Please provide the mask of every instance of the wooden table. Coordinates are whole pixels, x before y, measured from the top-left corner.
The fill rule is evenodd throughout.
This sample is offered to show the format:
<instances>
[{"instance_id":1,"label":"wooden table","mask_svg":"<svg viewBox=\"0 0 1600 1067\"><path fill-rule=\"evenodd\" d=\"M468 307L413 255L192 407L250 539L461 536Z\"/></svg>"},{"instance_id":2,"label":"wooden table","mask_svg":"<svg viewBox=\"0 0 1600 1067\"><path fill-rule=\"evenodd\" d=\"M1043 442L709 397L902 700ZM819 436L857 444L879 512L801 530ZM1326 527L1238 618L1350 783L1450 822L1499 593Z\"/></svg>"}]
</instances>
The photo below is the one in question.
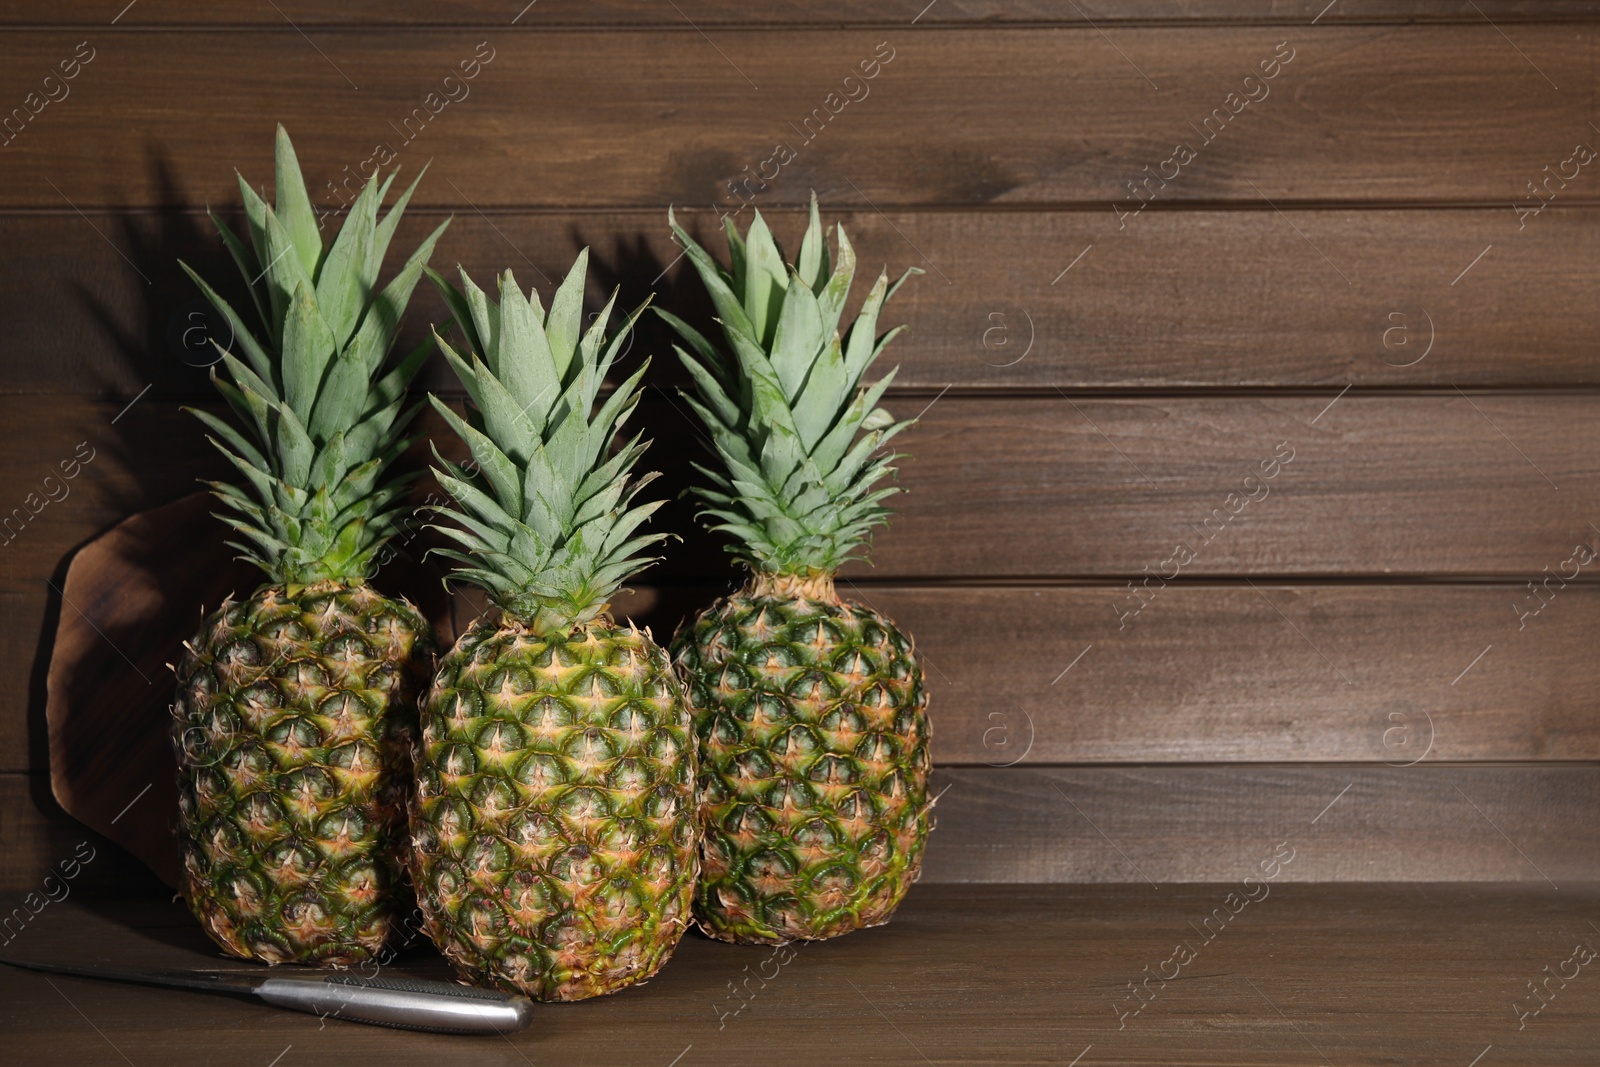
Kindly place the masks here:
<instances>
[{"instance_id":1,"label":"wooden table","mask_svg":"<svg viewBox=\"0 0 1600 1067\"><path fill-rule=\"evenodd\" d=\"M691 934L656 980L620 995L580 1004L540 1006L532 1029L511 1039L442 1037L316 1019L232 999L0 969L0 1059L24 1066L106 1063L280 1067L372 1061L387 1067L466 1060L478 1065L615 1064L691 1067L707 1064L1046 1064L1429 1065L1592 1064L1600 1061L1600 962L1568 963L1581 941L1600 949L1600 884L1410 884L1280 884L1231 915L1225 901L1237 885L946 885L918 887L892 925L828 943L799 946L786 962L771 949L725 946ZM3 953L170 967L215 967L218 961L181 906L164 901L73 900L48 906ZM395 972L443 978L445 964L429 950L395 964ZM1547 1004L1536 1015L1528 983L1576 969L1576 978L1548 980ZM1194 957L1181 967L1173 949L1186 941ZM1136 999L1128 984L1149 978Z\"/></svg>"}]
</instances>

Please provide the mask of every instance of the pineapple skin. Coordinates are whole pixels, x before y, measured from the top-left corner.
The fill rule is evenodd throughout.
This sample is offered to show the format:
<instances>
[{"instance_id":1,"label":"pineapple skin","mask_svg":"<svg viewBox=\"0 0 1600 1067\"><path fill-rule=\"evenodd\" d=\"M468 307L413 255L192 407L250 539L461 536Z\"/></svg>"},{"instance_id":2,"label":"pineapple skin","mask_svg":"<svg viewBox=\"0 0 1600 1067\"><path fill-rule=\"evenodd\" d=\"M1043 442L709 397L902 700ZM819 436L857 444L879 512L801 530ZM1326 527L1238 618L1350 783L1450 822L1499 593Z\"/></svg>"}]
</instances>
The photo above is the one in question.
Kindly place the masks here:
<instances>
[{"instance_id":1,"label":"pineapple skin","mask_svg":"<svg viewBox=\"0 0 1600 1067\"><path fill-rule=\"evenodd\" d=\"M691 720L669 657L644 631L616 626L604 616L567 632L541 635L508 620L476 623L443 658L422 717L412 818L413 874L426 931L466 979L546 1001L573 1001L608 994L650 978L665 963L688 925L697 865L694 782L695 744Z\"/></svg>"},{"instance_id":2,"label":"pineapple skin","mask_svg":"<svg viewBox=\"0 0 1600 1067\"><path fill-rule=\"evenodd\" d=\"M401 858L407 846L406 812L417 699L431 665L434 638L428 623L410 603L385 597L365 585L327 581L300 587L264 587L245 600L227 602L206 619L180 662L173 737L179 765L180 837L185 859L182 892L192 911L215 941L230 955L265 962L346 966L375 958L392 942L413 905Z\"/></svg>"},{"instance_id":3,"label":"pineapple skin","mask_svg":"<svg viewBox=\"0 0 1600 1067\"><path fill-rule=\"evenodd\" d=\"M686 676L701 752L699 787L703 863L694 903L695 922L712 938L748 944L780 944L799 939L823 939L886 923L919 874L926 840L933 826L928 790L930 768L927 694L910 639L882 614L834 595L830 578L808 580L759 578L682 626L672 648Z\"/></svg>"}]
</instances>

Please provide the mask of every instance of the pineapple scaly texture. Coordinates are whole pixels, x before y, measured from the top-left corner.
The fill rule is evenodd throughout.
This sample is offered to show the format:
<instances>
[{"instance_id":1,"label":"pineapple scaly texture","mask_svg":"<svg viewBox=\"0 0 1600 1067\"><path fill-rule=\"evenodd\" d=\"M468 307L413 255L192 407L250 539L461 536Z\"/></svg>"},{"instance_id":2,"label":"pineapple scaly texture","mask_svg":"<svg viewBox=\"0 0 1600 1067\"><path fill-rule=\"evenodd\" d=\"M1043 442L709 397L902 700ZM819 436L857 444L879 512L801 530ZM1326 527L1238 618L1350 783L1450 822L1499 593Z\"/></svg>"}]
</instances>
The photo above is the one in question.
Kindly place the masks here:
<instances>
[{"instance_id":1,"label":"pineapple scaly texture","mask_svg":"<svg viewBox=\"0 0 1600 1067\"><path fill-rule=\"evenodd\" d=\"M417 697L431 666L433 640L426 622L410 603L381 596L366 583L375 555L395 529L405 479L392 476L392 463L406 447L406 390L430 350L426 344L395 360L390 351L402 314L446 220L421 243L386 286L378 288L379 271L415 183L379 218L393 176L366 184L330 244L325 247L292 144L281 126L277 129L274 206L239 178L249 244L212 216L244 280L258 330L185 264L184 268L229 327L238 356L218 345L222 370L211 378L244 431L206 411L193 412L212 431L211 441L239 471L243 484L210 483L240 541L227 542L266 574L266 583L243 600L230 599L204 621L179 662L173 738L180 767L180 831L185 859L183 895L212 938L231 955L265 961L346 965L375 957L396 936L412 902L404 874L408 773Z\"/></svg>"},{"instance_id":2,"label":"pineapple scaly texture","mask_svg":"<svg viewBox=\"0 0 1600 1067\"><path fill-rule=\"evenodd\" d=\"M696 866L693 731L671 660L646 631L615 623L607 610L621 583L651 561L640 555L666 535L638 532L660 502L632 502L649 479L630 474L645 448L637 436L613 452L612 440L637 403L643 365L602 400L599 392L627 334L604 335L615 295L591 328L581 332L587 249L543 309L536 291L523 296L509 270L499 278L498 303L461 273L461 290L430 272L465 337L465 355L435 336L471 399L464 419L435 397L434 406L468 446L473 470L440 458L435 473L456 504L441 531L455 541L456 578L485 588L498 616L477 621L443 658L423 713L412 829L414 878L429 934L465 977L549 1000L576 1000L609 993L652 976L668 957L687 926Z\"/></svg>"},{"instance_id":3,"label":"pineapple scaly texture","mask_svg":"<svg viewBox=\"0 0 1600 1067\"><path fill-rule=\"evenodd\" d=\"M716 602L680 629L672 648L686 674L701 752L702 870L695 898L695 920L711 937L754 944L825 938L886 922L918 875L930 820L927 696L910 639L883 615L837 595L833 575L848 560L865 557L869 535L891 514L883 501L897 490L881 484L898 457L882 447L910 425L877 406L895 372L866 387L862 378L901 327L876 335L880 309L916 267L893 284L880 272L845 334L839 329L856 268L856 256L841 225L831 254L814 197L796 262L787 263L759 212L744 238L724 219L731 265L723 267L668 215L675 235L711 297L723 335L721 348L679 317L661 312L686 345L676 349L695 386L685 397L709 432L718 464L701 465L703 516L752 574L744 588Z\"/></svg>"}]
</instances>

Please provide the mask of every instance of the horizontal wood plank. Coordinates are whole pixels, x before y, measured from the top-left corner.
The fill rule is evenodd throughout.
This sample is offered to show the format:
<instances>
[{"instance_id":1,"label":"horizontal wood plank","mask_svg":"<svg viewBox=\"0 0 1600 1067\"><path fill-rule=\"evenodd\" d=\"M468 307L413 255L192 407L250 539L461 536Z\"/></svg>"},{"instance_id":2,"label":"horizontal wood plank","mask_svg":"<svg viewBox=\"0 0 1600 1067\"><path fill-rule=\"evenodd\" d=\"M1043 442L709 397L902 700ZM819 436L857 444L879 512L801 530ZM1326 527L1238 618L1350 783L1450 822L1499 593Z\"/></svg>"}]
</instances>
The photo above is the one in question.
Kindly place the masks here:
<instances>
[{"instance_id":1,"label":"horizontal wood plank","mask_svg":"<svg viewBox=\"0 0 1600 1067\"><path fill-rule=\"evenodd\" d=\"M1600 880L1600 832L1592 815L1600 801L1600 768L1589 766L1441 766L1423 763L1413 767L1268 765L1089 767L935 768L934 788L941 793L923 875L924 882L1182 882L1235 880L1287 840L1297 856L1282 872L1285 881L1514 881L1557 884ZM37 795L37 777L0 774L5 850L0 865L0 889L31 888L90 831ZM135 808L126 817L171 819L173 813Z\"/></svg>"},{"instance_id":2,"label":"horizontal wood plank","mask_svg":"<svg viewBox=\"0 0 1600 1067\"><path fill-rule=\"evenodd\" d=\"M891 407L906 417L925 409L920 426L905 435L895 518L876 540L873 566L851 565L847 576L876 579L1139 579L1147 595L1166 578L1484 576L1523 581L1593 566L1572 563L1575 545L1594 539L1592 501L1600 483L1600 396L1344 395L1128 400L898 398ZM33 591L74 546L134 511L186 495L200 477L226 475L193 417L168 404L62 398L44 406L31 397L0 397L0 421L11 427L17 446L0 455L0 484L11 487L0 517L12 521L0 550L0 591ZM685 538L664 548L664 561L647 579L721 577L731 574L721 542L697 529L691 501L678 498L703 447L679 403L663 396L644 405L636 421L657 443L645 462L666 472L655 490L669 498L656 521ZM457 445L436 416L417 424L449 451ZM58 475L81 447L96 451L71 482Z\"/></svg>"},{"instance_id":3,"label":"horizontal wood plank","mask_svg":"<svg viewBox=\"0 0 1600 1067\"><path fill-rule=\"evenodd\" d=\"M774 0L755 6L728 0L681 0L668 10L650 0L599 0L578 6L520 4L512 0L466 0L443 7L415 0L399 3L359 0L332 6L292 0L273 5L248 0L220 6L193 0L148 5L118 14L115 1L49 10L15 0L0 3L0 26L104 26L115 17L118 27L193 25L281 29L286 20L297 26L425 27L471 25L501 29L511 24L528 30L569 26L727 27L753 24L931 26L971 23L1007 24L1114 25L1124 23L1278 23L1289 24L1392 21L1512 22L1578 20L1600 15L1600 5L1588 0L1574 0L1556 7L1531 0L1482 0L1478 3L1417 0L1346 0L1323 9L1307 0L1101 0L1076 4L1068 0L850 0Z\"/></svg>"},{"instance_id":4,"label":"horizontal wood plank","mask_svg":"<svg viewBox=\"0 0 1600 1067\"><path fill-rule=\"evenodd\" d=\"M1519 629L1517 613L1532 602L1525 586L1287 586L1268 584L1259 588L1174 586L1124 631L1117 628L1118 590L1098 587L1006 588L846 587L846 595L869 601L915 637L933 701L935 761L942 765L1241 761L1381 761L1600 760L1592 710L1600 700L1600 680L1590 646L1600 620L1600 590L1574 586ZM719 595L717 587L640 585L616 607L665 641L683 620ZM27 730L28 693L19 689L0 703L1 771L44 770L44 734ZM137 662L157 671L184 635L147 633L142 641L120 628L111 639ZM44 597L17 596L0 641L35 656L34 635L13 619L42 613ZM99 648L106 667L129 687L145 685L112 648ZM93 610L85 618L105 630L109 620Z\"/></svg>"},{"instance_id":5,"label":"horizontal wood plank","mask_svg":"<svg viewBox=\"0 0 1600 1067\"><path fill-rule=\"evenodd\" d=\"M1226 399L933 401L916 430L900 439L911 457L902 462L895 519L874 543L875 568L853 567L851 573L888 577L1136 575L1146 592L1166 578L1254 575L1343 576L1539 576L1562 568L1578 544L1596 538L1591 500L1600 488L1600 399L1578 396L1345 396L1332 389L1321 396Z\"/></svg>"},{"instance_id":6,"label":"horizontal wood plank","mask_svg":"<svg viewBox=\"0 0 1600 1067\"><path fill-rule=\"evenodd\" d=\"M1296 853L1282 875L1290 881L1517 881L1552 884L1600 880L1600 836L1593 815L1600 800L1600 766L1444 767L1424 763L1404 768L1363 765L1321 767L1220 765L1129 768L947 768L936 775L948 788L935 810L939 822L928 847L925 878L932 882L971 881L1167 882L1229 880L1271 855L1280 840Z\"/></svg>"},{"instance_id":7,"label":"horizontal wood plank","mask_svg":"<svg viewBox=\"0 0 1600 1067\"><path fill-rule=\"evenodd\" d=\"M272 33L156 31L102 35L77 56L82 30L15 35L0 85L8 109L36 95L9 143L1 208L231 204L236 196L234 167L260 183L271 173L270 118L294 132L318 203L337 204L335 184L393 154L413 171L430 158L437 162L419 202L477 210L535 205L564 208L803 204L813 188L828 204L867 207L1140 203L1348 201L1516 201L1592 137L1585 106L1593 26L1519 25L1513 39L1489 22L1463 25L1142 29L760 30L588 31L499 34L473 28L384 35L356 27L323 29L315 43L289 26ZM1559 199L1594 198L1593 176L1570 161ZM1245 82L1266 64L1274 79ZM727 183L754 174L742 192ZM60 82L62 62L77 75Z\"/></svg>"},{"instance_id":8,"label":"horizontal wood plank","mask_svg":"<svg viewBox=\"0 0 1600 1067\"><path fill-rule=\"evenodd\" d=\"M1600 680L1590 645L1600 619L1600 589L1574 586L1518 627L1533 597L1524 586L1289 586L1266 584L1257 588L1180 586L1165 592L1130 627L1118 629L1119 590L1102 587L1021 588L848 586L844 593L887 614L916 639L932 699L934 758L939 765L1259 761L1332 762L1571 761L1600 759L1600 742L1591 726ZM184 631L155 632L88 606L88 614L66 620L74 628L105 631L93 652L134 701L142 670L163 688L153 699L150 730L163 726L168 679L160 664L172 658ZM640 585L617 602L617 610L667 640L681 622L719 595L716 587ZM80 734L71 740L74 751L101 750L95 781L104 777L130 742ZM0 771L42 770L43 757L8 745ZM24 700L19 693L0 707L0 722L21 739Z\"/></svg>"},{"instance_id":9,"label":"horizontal wood plank","mask_svg":"<svg viewBox=\"0 0 1600 1067\"><path fill-rule=\"evenodd\" d=\"M917 640L935 712L934 759L941 765L1248 761L1419 762L1600 759L1591 713L1600 696L1590 639L1600 621L1600 587L1554 583L1533 593L1524 585L1179 585L1145 592L1146 602L1117 586L907 586L850 582L843 591L894 619ZM58 794L72 811L104 830L121 806L78 807L75 789L97 794L112 778L138 789L154 765L168 763L165 734L173 663L201 611L256 582L223 545L198 534L210 501L199 495L132 520L76 557L62 589L67 600L52 651L50 716ZM614 602L617 613L653 630L663 642L722 592L716 586L641 584ZM445 640L481 610L481 600L464 594L447 606L434 562L382 573L383 587L409 595L439 621ZM0 707L0 719L20 742L0 750L0 770L43 769L41 753L21 745L28 694L18 691ZM14 645L35 655L26 628L16 624ZM18 606L42 611L44 596L17 594Z\"/></svg>"},{"instance_id":10,"label":"horizontal wood plank","mask_svg":"<svg viewBox=\"0 0 1600 1067\"><path fill-rule=\"evenodd\" d=\"M915 389L1090 390L1267 387L1567 387L1600 385L1600 362L1589 339L1600 334L1600 307L1590 298L1592 246L1600 239L1600 209L1552 207L1520 231L1510 204L1481 210L1152 212L1119 236L1112 212L837 212L864 264L858 300L880 266L922 265L929 273L908 283L888 313L910 327L883 359L900 367L898 385ZM135 394L152 385L150 398L211 397L203 302L177 263L181 259L228 288L236 273L207 218L189 213L90 214L0 215L0 308L16 350L33 356L0 362L0 392ZM447 272L459 262L478 280L510 267L521 282L547 291L583 246L591 247L593 310L619 285L625 307L650 297L710 330L712 313L698 281L669 239L664 210L571 217L538 212L485 217L459 211L432 260ZM655 356L652 380L666 386L683 381L664 325L646 315L631 351ZM431 287L417 293L399 343L404 351L447 314ZM804 227L802 215L782 210L769 220L790 247ZM687 212L686 223L714 248L722 246L713 215ZM396 244L422 240L439 216L418 214L403 226ZM435 359L423 380L430 388L459 392L442 360Z\"/></svg>"},{"instance_id":11,"label":"horizontal wood plank","mask_svg":"<svg viewBox=\"0 0 1600 1067\"><path fill-rule=\"evenodd\" d=\"M586 1003L539 1005L529 1031L483 1042L322 1020L230 998L0 969L0 1024L18 1061L42 1067L104 1061L115 1048L131 1061L195 1067L224 1060L244 1064L381 1062L399 1067L428 1066L469 1056L488 1064L554 1063L586 1065L744 1062L756 1047L764 1064L1070 1064L1139 1064L1148 1067L1299 1067L1324 1061L1350 1067L1467 1063L1493 1046L1484 1061L1543 1067L1591 1065L1600 1011L1583 978L1545 987L1548 1004L1520 1022L1517 1011L1539 1008L1526 983L1575 966L1574 945L1596 943L1586 921L1598 902L1594 886L1556 891L1541 885L1251 885L1258 902L1229 905L1255 860L1221 886L917 886L888 926L787 950L728 946L689 933L659 975L644 985ZM84 897L46 906L17 939L15 952L165 969L215 969L259 975L261 967L220 959L182 907L170 901L111 902ZM450 972L432 950L419 949L386 968L386 974L445 980Z\"/></svg>"},{"instance_id":12,"label":"horizontal wood plank","mask_svg":"<svg viewBox=\"0 0 1600 1067\"><path fill-rule=\"evenodd\" d=\"M1561 566L1579 541L1593 538L1589 503L1600 469L1590 450L1600 433L1589 398L1467 396L1343 397L1333 391L1321 397L1151 401L1036 400L936 402L906 441L896 520L876 541L874 576L1135 575L1158 586L1162 576L1307 575L1537 575Z\"/></svg>"},{"instance_id":13,"label":"horizontal wood plank","mask_svg":"<svg viewBox=\"0 0 1600 1067\"><path fill-rule=\"evenodd\" d=\"M1524 586L1260 586L1179 586L1164 590L1120 630L1117 613L1132 610L1116 590L1101 588L969 588L845 587L845 595L867 599L915 636L929 686L936 765L1124 762L1323 761L1600 760L1593 708L1600 704L1600 667L1594 663L1593 638L1600 625L1600 588L1564 590L1519 630L1516 608L1533 598Z\"/></svg>"}]
</instances>

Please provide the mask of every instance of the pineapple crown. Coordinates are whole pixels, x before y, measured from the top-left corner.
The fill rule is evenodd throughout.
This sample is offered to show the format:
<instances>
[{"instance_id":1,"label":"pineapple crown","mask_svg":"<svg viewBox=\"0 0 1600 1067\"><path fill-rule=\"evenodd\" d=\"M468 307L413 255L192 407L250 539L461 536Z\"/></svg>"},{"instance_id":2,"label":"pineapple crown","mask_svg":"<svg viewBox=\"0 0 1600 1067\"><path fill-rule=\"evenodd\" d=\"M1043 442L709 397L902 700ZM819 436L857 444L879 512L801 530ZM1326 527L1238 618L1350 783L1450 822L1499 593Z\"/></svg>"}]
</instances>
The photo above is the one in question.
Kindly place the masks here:
<instances>
[{"instance_id":1,"label":"pineapple crown","mask_svg":"<svg viewBox=\"0 0 1600 1067\"><path fill-rule=\"evenodd\" d=\"M735 538L728 550L758 573L809 576L832 573L851 557L864 556L872 528L887 522L890 512L880 501L897 491L894 487L874 488L901 455L879 452L881 446L916 420L898 421L876 404L896 374L892 371L870 387L861 387L862 376L902 326L875 336L881 306L918 268L909 268L893 286L881 272L842 341L839 325L856 267L856 257L841 225L833 227L838 250L831 256L813 193L809 221L796 263L787 263L759 211L742 240L731 220L723 217L732 266L725 269L678 225L669 208L669 223L712 298L731 357L682 320L657 308L693 352L674 346L693 381L695 395L683 394L706 426L725 470L695 465L710 483L693 491L710 505L700 513L717 521L708 525Z\"/></svg>"},{"instance_id":2,"label":"pineapple crown","mask_svg":"<svg viewBox=\"0 0 1600 1067\"><path fill-rule=\"evenodd\" d=\"M239 176L250 242L247 247L215 213L211 215L245 282L262 331L254 334L237 312L186 264L179 263L229 325L244 359L217 345L226 377L212 371L211 379L250 436L206 411L190 409L215 434L208 439L243 473L247 484L208 483L231 512L218 516L250 542L229 542L278 583L303 585L328 580L363 581L380 546L396 530L405 478L388 477L390 464L410 443L400 435L420 405L402 411L406 392L428 352L426 343L391 364L390 349L405 307L447 219L427 237L383 290L376 285L384 255L417 182L410 186L380 221L377 213L395 175L367 182L329 247L325 248L292 144L280 124L276 143L276 207L270 205Z\"/></svg>"},{"instance_id":3,"label":"pineapple crown","mask_svg":"<svg viewBox=\"0 0 1600 1067\"><path fill-rule=\"evenodd\" d=\"M632 469L647 447L637 435L615 453L608 447L637 404L648 360L596 407L602 383L643 306L630 315L623 329L607 339L605 331L617 294L586 332L581 330L588 250L584 250L554 295L547 315L535 290L524 297L510 270L500 276L498 305L461 270L461 290L430 269L429 274L465 335L468 353L464 358L435 332L434 337L472 400L464 420L435 396L429 400L469 448L476 474L437 455L436 476L458 506L437 509L459 525L435 527L460 547L435 550L459 563L453 577L484 587L507 618L538 633L566 632L601 615L622 582L655 560L639 553L668 536L660 533L633 535L662 502L631 505L634 496L657 475L632 476Z\"/></svg>"}]
</instances>

